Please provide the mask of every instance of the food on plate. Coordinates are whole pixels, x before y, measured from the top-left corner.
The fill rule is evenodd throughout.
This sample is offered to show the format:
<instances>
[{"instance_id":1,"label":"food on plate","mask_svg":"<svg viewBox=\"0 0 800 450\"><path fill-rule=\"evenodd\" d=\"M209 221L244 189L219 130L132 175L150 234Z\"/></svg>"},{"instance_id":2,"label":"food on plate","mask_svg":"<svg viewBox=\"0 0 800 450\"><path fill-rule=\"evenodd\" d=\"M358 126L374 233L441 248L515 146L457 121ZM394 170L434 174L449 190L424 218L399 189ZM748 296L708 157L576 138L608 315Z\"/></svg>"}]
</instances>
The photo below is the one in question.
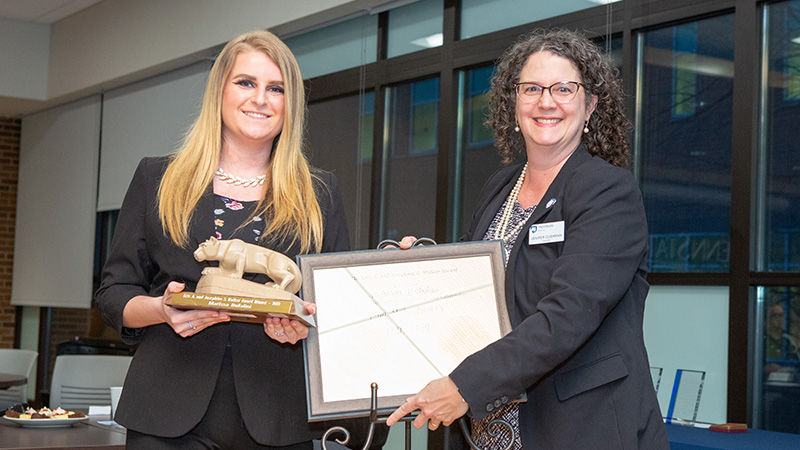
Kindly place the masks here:
<instances>
[{"instance_id":1,"label":"food on plate","mask_svg":"<svg viewBox=\"0 0 800 450\"><path fill-rule=\"evenodd\" d=\"M44 407L38 410L26 405L11 407L5 411L5 417L20 419L58 419L79 418L86 417L85 414L78 412L65 410L60 407L52 410L47 407Z\"/></svg>"}]
</instances>

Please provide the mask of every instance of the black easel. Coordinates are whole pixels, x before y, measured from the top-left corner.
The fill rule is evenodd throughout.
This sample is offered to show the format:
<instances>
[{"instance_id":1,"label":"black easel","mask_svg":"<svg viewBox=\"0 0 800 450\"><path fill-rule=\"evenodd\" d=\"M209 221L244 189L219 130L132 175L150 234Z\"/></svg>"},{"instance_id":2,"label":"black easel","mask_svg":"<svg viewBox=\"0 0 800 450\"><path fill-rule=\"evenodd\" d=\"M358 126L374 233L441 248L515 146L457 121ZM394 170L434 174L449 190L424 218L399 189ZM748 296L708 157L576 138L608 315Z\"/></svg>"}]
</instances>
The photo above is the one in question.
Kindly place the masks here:
<instances>
[{"instance_id":1,"label":"black easel","mask_svg":"<svg viewBox=\"0 0 800 450\"><path fill-rule=\"evenodd\" d=\"M378 386L374 381L370 386L371 392L370 415L369 413L370 425L366 441L362 450L368 450L371 444L374 434L375 425L381 423L385 423L389 416L379 417L377 409L377 392ZM489 433L492 437L502 432L504 427L512 437L507 447L501 450L512 450L515 436L515 432L512 426L506 421L497 419L490 422L488 426ZM346 446L350 438L350 434L348 430L340 426L336 426L328 429L323 435L321 444L323 450L328 450L326 442L334 433L339 433L344 435L343 439L334 439L338 444ZM461 417L458 421L461 430L470 448L474 450L485 450L478 447L472 439L470 431L465 418ZM411 450L411 422L415 419L416 415L407 415L399 420L404 422L405 430L405 450Z\"/></svg>"}]
</instances>

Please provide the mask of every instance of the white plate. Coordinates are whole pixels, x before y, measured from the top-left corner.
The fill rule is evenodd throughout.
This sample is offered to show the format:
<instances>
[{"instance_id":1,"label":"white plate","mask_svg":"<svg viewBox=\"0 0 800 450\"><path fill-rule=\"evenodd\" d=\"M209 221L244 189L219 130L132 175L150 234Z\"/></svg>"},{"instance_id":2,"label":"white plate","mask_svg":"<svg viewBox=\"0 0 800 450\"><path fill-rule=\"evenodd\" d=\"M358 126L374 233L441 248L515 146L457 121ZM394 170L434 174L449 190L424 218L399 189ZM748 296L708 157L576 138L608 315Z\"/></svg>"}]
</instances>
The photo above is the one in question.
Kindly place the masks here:
<instances>
[{"instance_id":1,"label":"white plate","mask_svg":"<svg viewBox=\"0 0 800 450\"><path fill-rule=\"evenodd\" d=\"M6 420L21 425L22 427L39 428L49 428L68 427L74 424L88 420L88 417L67 418L63 419L23 419L4 416L2 417Z\"/></svg>"}]
</instances>

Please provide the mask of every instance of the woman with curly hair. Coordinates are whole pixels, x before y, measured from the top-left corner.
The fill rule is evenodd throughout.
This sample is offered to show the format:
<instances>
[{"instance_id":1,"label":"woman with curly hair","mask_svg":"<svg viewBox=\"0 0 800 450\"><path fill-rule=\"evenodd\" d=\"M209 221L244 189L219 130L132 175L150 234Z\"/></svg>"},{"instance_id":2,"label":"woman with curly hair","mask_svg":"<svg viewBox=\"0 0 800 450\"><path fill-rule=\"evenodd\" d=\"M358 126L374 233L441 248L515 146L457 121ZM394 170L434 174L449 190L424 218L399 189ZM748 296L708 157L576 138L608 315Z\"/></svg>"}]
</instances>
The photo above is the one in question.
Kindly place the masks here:
<instances>
[{"instance_id":1,"label":"woman with curly hair","mask_svg":"<svg viewBox=\"0 0 800 450\"><path fill-rule=\"evenodd\" d=\"M669 446L652 382L642 332L644 304L649 287L646 281L648 232L641 194L627 166L630 150L626 135L630 127L623 110L623 96L617 74L604 53L581 34L565 30L537 30L515 43L500 58L492 82L489 124L495 132L495 143L504 164L509 164L522 152L521 162L500 169L485 183L466 240L503 239L506 250L506 300L513 331L462 362L450 375L433 381L399 408L388 420L389 425L412 411L420 409L414 425L436 429L468 413L472 420L472 436L480 448L622 448L665 449ZM516 433L494 433L497 418L509 423Z\"/></svg>"}]
</instances>

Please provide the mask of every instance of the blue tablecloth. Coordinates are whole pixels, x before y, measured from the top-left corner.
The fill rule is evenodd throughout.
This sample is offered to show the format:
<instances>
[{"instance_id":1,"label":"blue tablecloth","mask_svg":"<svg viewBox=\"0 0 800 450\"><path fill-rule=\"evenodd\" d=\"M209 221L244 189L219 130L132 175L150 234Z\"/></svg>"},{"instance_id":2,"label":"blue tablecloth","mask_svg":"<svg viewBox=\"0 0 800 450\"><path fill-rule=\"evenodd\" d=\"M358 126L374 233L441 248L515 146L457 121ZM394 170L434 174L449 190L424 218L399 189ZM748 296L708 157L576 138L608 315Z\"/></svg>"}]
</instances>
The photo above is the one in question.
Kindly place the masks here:
<instances>
[{"instance_id":1,"label":"blue tablecloth","mask_svg":"<svg viewBox=\"0 0 800 450\"><path fill-rule=\"evenodd\" d=\"M671 424L666 424L671 450L700 450L710 449L733 450L760 450L764 449L773 450L800 450L800 435L751 429L744 433L730 433L714 432L707 429Z\"/></svg>"}]
</instances>

